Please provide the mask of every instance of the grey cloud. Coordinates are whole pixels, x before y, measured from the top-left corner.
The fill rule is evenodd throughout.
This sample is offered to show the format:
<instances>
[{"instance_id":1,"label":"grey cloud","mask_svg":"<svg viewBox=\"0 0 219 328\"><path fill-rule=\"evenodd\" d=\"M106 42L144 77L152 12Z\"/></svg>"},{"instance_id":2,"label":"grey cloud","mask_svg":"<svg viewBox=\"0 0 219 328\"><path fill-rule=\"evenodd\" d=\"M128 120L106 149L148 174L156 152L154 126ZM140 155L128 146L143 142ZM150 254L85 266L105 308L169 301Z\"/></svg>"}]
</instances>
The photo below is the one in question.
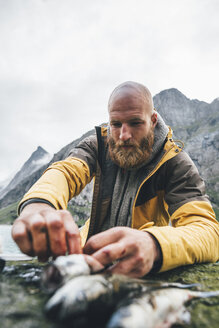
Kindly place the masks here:
<instances>
[{"instance_id":1,"label":"grey cloud","mask_svg":"<svg viewBox=\"0 0 219 328\"><path fill-rule=\"evenodd\" d=\"M0 169L2 176L22 164L39 144L50 152L55 152L95 125L107 120L107 103L109 95L116 85L127 80L135 80L147 85L153 94L170 87L176 87L188 96L211 101L218 96L218 87L216 81L219 71L217 61L219 51L218 32L218 2L214 0L186 0L181 2L170 0L139 1L125 0L115 1L87 0L82 2L67 0L18 0L0 0L0 41L1 45L0 60L0 106L1 114L0 129L1 139L0 146L1 158ZM209 80L213 71L215 75Z\"/></svg>"}]
</instances>

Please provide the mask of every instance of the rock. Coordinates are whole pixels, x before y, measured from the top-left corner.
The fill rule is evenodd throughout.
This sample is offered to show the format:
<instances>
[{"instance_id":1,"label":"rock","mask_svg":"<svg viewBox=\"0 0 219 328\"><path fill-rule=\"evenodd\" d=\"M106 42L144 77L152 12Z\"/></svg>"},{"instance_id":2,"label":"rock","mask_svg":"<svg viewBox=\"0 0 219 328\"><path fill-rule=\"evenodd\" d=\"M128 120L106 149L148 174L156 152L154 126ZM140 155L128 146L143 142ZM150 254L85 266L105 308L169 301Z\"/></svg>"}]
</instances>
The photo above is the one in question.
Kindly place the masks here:
<instances>
[{"instance_id":1,"label":"rock","mask_svg":"<svg viewBox=\"0 0 219 328\"><path fill-rule=\"evenodd\" d=\"M1 258L0 259L0 273L2 271L5 265L5 260Z\"/></svg>"},{"instance_id":2,"label":"rock","mask_svg":"<svg viewBox=\"0 0 219 328\"><path fill-rule=\"evenodd\" d=\"M19 328L28 328L39 327L44 328L51 327L51 324L43 317L43 307L46 300L47 296L42 293L40 289L39 279L39 275L42 270L42 266L37 263L31 262L28 263L24 262L11 262L7 263L3 271L0 275L0 307L1 327L8 328L14 327ZM34 270L36 274L33 274Z\"/></svg>"}]
</instances>

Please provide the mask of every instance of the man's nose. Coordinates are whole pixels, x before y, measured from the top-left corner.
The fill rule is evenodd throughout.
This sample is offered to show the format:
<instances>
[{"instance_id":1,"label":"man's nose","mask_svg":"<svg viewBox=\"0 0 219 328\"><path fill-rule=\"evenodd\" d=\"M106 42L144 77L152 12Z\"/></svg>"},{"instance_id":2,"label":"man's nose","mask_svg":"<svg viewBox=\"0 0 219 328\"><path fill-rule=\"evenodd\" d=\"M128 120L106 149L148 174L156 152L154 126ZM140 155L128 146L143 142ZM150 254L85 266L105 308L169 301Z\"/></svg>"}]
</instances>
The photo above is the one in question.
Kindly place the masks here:
<instances>
[{"instance_id":1,"label":"man's nose","mask_svg":"<svg viewBox=\"0 0 219 328\"><path fill-rule=\"evenodd\" d=\"M125 141L129 140L131 137L131 132L129 128L126 124L124 124L121 126L120 133L120 137L119 135L120 140Z\"/></svg>"}]
</instances>

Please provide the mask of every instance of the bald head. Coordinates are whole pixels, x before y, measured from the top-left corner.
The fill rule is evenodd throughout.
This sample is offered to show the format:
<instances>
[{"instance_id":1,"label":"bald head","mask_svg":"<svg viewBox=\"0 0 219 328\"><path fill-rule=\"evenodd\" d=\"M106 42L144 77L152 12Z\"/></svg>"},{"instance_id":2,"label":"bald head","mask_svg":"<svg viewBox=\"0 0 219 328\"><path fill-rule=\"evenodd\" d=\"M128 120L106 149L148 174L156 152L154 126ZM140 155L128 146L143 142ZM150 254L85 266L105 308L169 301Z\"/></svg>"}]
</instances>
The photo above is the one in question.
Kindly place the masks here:
<instances>
[{"instance_id":1,"label":"bald head","mask_svg":"<svg viewBox=\"0 0 219 328\"><path fill-rule=\"evenodd\" d=\"M116 102L114 101L118 101L122 99L126 99L127 101L127 105L133 101L138 100L144 106L148 113L153 113L154 108L152 96L148 88L145 86L139 83L131 81L128 81L121 84L115 88L110 96L108 104L108 111L110 112L112 105Z\"/></svg>"},{"instance_id":2,"label":"bald head","mask_svg":"<svg viewBox=\"0 0 219 328\"><path fill-rule=\"evenodd\" d=\"M109 150L111 158L118 166L128 169L137 168L147 161L151 153L154 140L154 129L157 123L157 114L154 109L152 97L150 92L144 85L134 82L125 82L117 87L112 93L109 100L108 110L109 112L109 124L110 128L108 137L109 143Z\"/></svg>"}]
</instances>

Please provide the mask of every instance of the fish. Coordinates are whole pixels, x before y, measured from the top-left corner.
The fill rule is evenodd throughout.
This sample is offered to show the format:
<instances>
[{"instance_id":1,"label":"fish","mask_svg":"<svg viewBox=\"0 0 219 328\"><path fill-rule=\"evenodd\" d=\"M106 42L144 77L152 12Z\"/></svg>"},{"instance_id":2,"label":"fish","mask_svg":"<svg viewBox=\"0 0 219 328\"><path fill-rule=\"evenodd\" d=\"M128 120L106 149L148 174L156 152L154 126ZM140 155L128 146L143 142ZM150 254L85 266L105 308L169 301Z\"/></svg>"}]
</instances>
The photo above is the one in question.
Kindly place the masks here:
<instances>
[{"instance_id":1,"label":"fish","mask_svg":"<svg viewBox=\"0 0 219 328\"><path fill-rule=\"evenodd\" d=\"M41 277L41 286L43 290L49 294L53 294L56 290L72 279L79 276L89 275L93 274L104 273L107 267L103 268L99 268L94 265L92 261L92 257L88 255L76 254L72 254L70 255L57 257L56 259L48 264L43 271ZM157 287L160 286L163 288L172 286L173 287L185 288L189 285L185 285L177 283L172 283L160 281L147 280L146 284L149 285L149 284ZM134 279L128 278L129 283L130 281L140 284L145 284L145 280L139 279ZM127 277L122 275L117 275L115 280L119 277L118 281L123 282L127 280ZM192 287L197 286L197 284L192 284ZM109 273L107 276L108 277L112 276ZM191 287L191 283L189 286Z\"/></svg>"},{"instance_id":2,"label":"fish","mask_svg":"<svg viewBox=\"0 0 219 328\"><path fill-rule=\"evenodd\" d=\"M157 289L171 287L180 288L193 287L195 284L186 285L178 283L170 283L157 281L132 278L124 275L105 273L106 274L80 275L69 280L54 293L45 306L44 310L47 317L55 321L68 325L68 323L76 322L82 318L87 323L95 321L95 323L105 323L113 312L117 303L128 296L130 293L134 296L140 293L147 292Z\"/></svg>"},{"instance_id":3,"label":"fish","mask_svg":"<svg viewBox=\"0 0 219 328\"><path fill-rule=\"evenodd\" d=\"M183 319L189 320L189 314L185 309L184 305L189 299L196 298L215 296L215 292L210 292L206 293L188 290L190 288L199 287L199 284L183 284L176 282L169 282L154 280L135 278L131 278L125 275L110 273L104 270L92 270L92 266L88 262L92 264L90 259L81 254L64 256L59 257L46 268L42 276L43 283L43 288L52 295L45 304L44 311L45 315L51 320L58 322L67 327L87 327L93 325L101 328L107 326L107 328L124 327L144 327L149 317L153 325L147 327L166 328L171 326L172 322L178 322ZM163 318L162 324L160 325L159 317ZM139 326L133 324L133 320L137 322ZM133 325L128 325L130 321Z\"/></svg>"},{"instance_id":4,"label":"fish","mask_svg":"<svg viewBox=\"0 0 219 328\"><path fill-rule=\"evenodd\" d=\"M213 297L219 296L219 291L204 292L198 291L193 291L186 289L169 288L165 289L162 289L150 291L149 293L145 293L136 297L122 300L106 325L106 328L170 328L174 323L189 324L190 320L190 312L186 309L185 304L194 299Z\"/></svg>"},{"instance_id":5,"label":"fish","mask_svg":"<svg viewBox=\"0 0 219 328\"><path fill-rule=\"evenodd\" d=\"M91 272L91 268L87 262L82 254L72 254L70 255L57 257L53 262L49 263L43 271L41 277L41 288L49 294L51 294L61 286L65 284L68 281L78 276L85 275L89 275Z\"/></svg>"}]
</instances>

